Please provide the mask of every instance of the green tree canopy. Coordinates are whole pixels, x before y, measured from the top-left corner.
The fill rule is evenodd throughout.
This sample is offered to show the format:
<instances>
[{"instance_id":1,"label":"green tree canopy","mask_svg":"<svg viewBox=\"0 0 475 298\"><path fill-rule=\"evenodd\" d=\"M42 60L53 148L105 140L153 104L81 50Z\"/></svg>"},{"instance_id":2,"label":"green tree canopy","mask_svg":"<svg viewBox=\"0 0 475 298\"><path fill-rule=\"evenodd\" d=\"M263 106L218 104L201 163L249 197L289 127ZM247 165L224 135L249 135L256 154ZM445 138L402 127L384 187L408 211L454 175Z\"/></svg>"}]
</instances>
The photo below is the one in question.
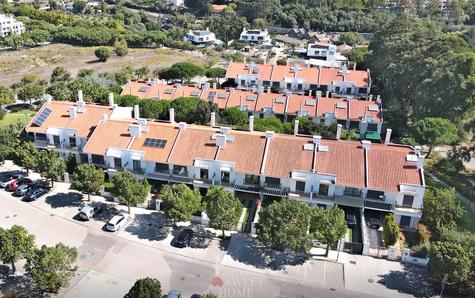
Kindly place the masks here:
<instances>
[{"instance_id":1,"label":"green tree canopy","mask_svg":"<svg viewBox=\"0 0 475 298\"><path fill-rule=\"evenodd\" d=\"M52 84L57 83L65 83L71 80L71 75L67 70L60 66L59 66L55 68L54 68L51 74L51 78L50 81Z\"/></svg>"},{"instance_id":2,"label":"green tree canopy","mask_svg":"<svg viewBox=\"0 0 475 298\"><path fill-rule=\"evenodd\" d=\"M282 251L282 250L289 249L300 252L306 252L310 250L311 246L311 239L307 234L307 230L309 225L311 212L309 208L305 203L294 200L283 198L282 200L274 202L265 208L263 208L259 214L259 221L256 227L256 234L263 244L270 246L274 249Z\"/></svg>"},{"instance_id":3,"label":"green tree canopy","mask_svg":"<svg viewBox=\"0 0 475 298\"><path fill-rule=\"evenodd\" d=\"M172 79L178 79L182 82L191 80L194 77L202 74L204 70L200 67L192 63L188 62L180 62L172 65L169 70L172 76Z\"/></svg>"},{"instance_id":4,"label":"green tree canopy","mask_svg":"<svg viewBox=\"0 0 475 298\"><path fill-rule=\"evenodd\" d=\"M243 127L247 124L248 120L247 114L236 107L230 107L232 108L223 109L219 111L219 122L223 124L228 125L234 126Z\"/></svg>"},{"instance_id":5,"label":"green tree canopy","mask_svg":"<svg viewBox=\"0 0 475 298\"><path fill-rule=\"evenodd\" d=\"M182 221L190 221L194 212L200 210L201 202L201 197L199 192L192 190L184 184L167 185L162 188L161 193L161 197L163 201L164 209L166 217L171 219L175 222Z\"/></svg>"},{"instance_id":6,"label":"green tree canopy","mask_svg":"<svg viewBox=\"0 0 475 298\"><path fill-rule=\"evenodd\" d=\"M4 86L0 86L0 106L6 105L9 104L14 103L15 99L15 95L13 91L8 87Z\"/></svg>"},{"instance_id":7,"label":"green tree canopy","mask_svg":"<svg viewBox=\"0 0 475 298\"><path fill-rule=\"evenodd\" d=\"M0 129L0 159L3 160L9 157L13 157L20 143L21 138L20 137L21 133L24 128L22 123L16 123L18 124L8 126Z\"/></svg>"},{"instance_id":8,"label":"green tree canopy","mask_svg":"<svg viewBox=\"0 0 475 298\"><path fill-rule=\"evenodd\" d=\"M44 94L47 83L42 80L38 80L35 76L26 75L19 83L12 85L17 93L18 99L24 101L24 102L29 101L31 105L32 100L37 100L41 98Z\"/></svg>"},{"instance_id":9,"label":"green tree canopy","mask_svg":"<svg viewBox=\"0 0 475 298\"><path fill-rule=\"evenodd\" d=\"M90 202L90 196L91 194L99 191L101 185L103 184L105 175L103 170L98 168L91 164L81 164L74 170L73 177L73 182L71 185L72 188L85 193L88 195L88 199Z\"/></svg>"},{"instance_id":10,"label":"green tree canopy","mask_svg":"<svg viewBox=\"0 0 475 298\"><path fill-rule=\"evenodd\" d=\"M386 245L390 246L395 244L398 240L400 231L399 227L396 222L394 214L390 213L390 214L386 215L384 219L383 226L383 237Z\"/></svg>"},{"instance_id":11,"label":"green tree canopy","mask_svg":"<svg viewBox=\"0 0 475 298\"><path fill-rule=\"evenodd\" d=\"M37 167L42 176L48 178L51 182L51 186L53 186L55 180L63 174L66 170L66 162L54 151L42 150L38 152L37 159Z\"/></svg>"},{"instance_id":12,"label":"green tree canopy","mask_svg":"<svg viewBox=\"0 0 475 298\"><path fill-rule=\"evenodd\" d=\"M422 215L421 222L427 226L434 236L438 237L442 228L454 229L457 220L463 215L463 210L455 196L455 190L452 188L428 188L425 192L423 207L424 211Z\"/></svg>"},{"instance_id":13,"label":"green tree canopy","mask_svg":"<svg viewBox=\"0 0 475 298\"><path fill-rule=\"evenodd\" d=\"M26 170L28 174L30 169L35 169L37 166L37 159L38 151L36 147L32 142L26 141L27 142L22 142L15 150L15 156L14 160L17 165L26 169Z\"/></svg>"},{"instance_id":14,"label":"green tree canopy","mask_svg":"<svg viewBox=\"0 0 475 298\"><path fill-rule=\"evenodd\" d=\"M414 125L414 135L416 142L425 145L429 145L429 150L425 158L429 157L430 153L432 152L433 148L439 145L449 145L453 144L458 141L457 128L453 123L446 119L438 118L426 118L416 122Z\"/></svg>"},{"instance_id":15,"label":"green tree canopy","mask_svg":"<svg viewBox=\"0 0 475 298\"><path fill-rule=\"evenodd\" d=\"M76 13L83 13L83 12L86 7L86 2L82 0L75 0L73 3L73 11Z\"/></svg>"},{"instance_id":16,"label":"green tree canopy","mask_svg":"<svg viewBox=\"0 0 475 298\"><path fill-rule=\"evenodd\" d=\"M210 221L209 223L212 228L220 229L222 232L223 239L225 235L225 230L229 230L236 226L241 215L243 207L239 199L232 194L221 187L213 188L215 187L209 189L205 198L205 209Z\"/></svg>"},{"instance_id":17,"label":"green tree canopy","mask_svg":"<svg viewBox=\"0 0 475 298\"><path fill-rule=\"evenodd\" d=\"M341 239L346 234L347 228L345 218L344 211L335 205L329 208L321 208L319 207L312 210L310 225L310 232L313 238L318 240L327 245L326 251L325 255L328 256L330 245Z\"/></svg>"},{"instance_id":18,"label":"green tree canopy","mask_svg":"<svg viewBox=\"0 0 475 298\"><path fill-rule=\"evenodd\" d=\"M363 36L360 34L356 32L345 32L340 34L339 41L346 44L351 46L357 44L362 43L364 40Z\"/></svg>"},{"instance_id":19,"label":"green tree canopy","mask_svg":"<svg viewBox=\"0 0 475 298\"><path fill-rule=\"evenodd\" d=\"M150 192L150 185L147 190L146 185L145 185L139 181L133 173L128 171L119 172L112 180L114 186L112 192L119 200L120 204L126 204L128 208L128 212L130 215L130 207L135 206L144 202Z\"/></svg>"},{"instance_id":20,"label":"green tree canopy","mask_svg":"<svg viewBox=\"0 0 475 298\"><path fill-rule=\"evenodd\" d=\"M162 298L161 289L161 285L158 280L154 278L146 277L147 278L138 279L133 286L129 291L124 297L125 298Z\"/></svg>"},{"instance_id":21,"label":"green tree canopy","mask_svg":"<svg viewBox=\"0 0 475 298\"><path fill-rule=\"evenodd\" d=\"M216 68L209 68L205 73L206 77L209 78L213 79L219 83L219 79L224 77L226 73L226 69L218 67L214 67Z\"/></svg>"},{"instance_id":22,"label":"green tree canopy","mask_svg":"<svg viewBox=\"0 0 475 298\"><path fill-rule=\"evenodd\" d=\"M23 226L14 225L9 229L4 229L0 228L0 258L4 264L10 264L12 268L12 273L14 274L16 270L15 263L21 259L25 259L29 257L34 251L35 239L34 235L29 234L27 230Z\"/></svg>"},{"instance_id":23,"label":"green tree canopy","mask_svg":"<svg viewBox=\"0 0 475 298\"><path fill-rule=\"evenodd\" d=\"M249 27L249 23L247 21L245 17L241 17L237 15L234 11L230 10L226 10L217 17L211 17L208 22L208 25L211 31L215 33L217 37L225 42L235 39L239 39L239 37L244 27Z\"/></svg>"},{"instance_id":24,"label":"green tree canopy","mask_svg":"<svg viewBox=\"0 0 475 298\"><path fill-rule=\"evenodd\" d=\"M74 276L74 272L76 268L75 264L78 254L77 248L69 247L60 243L55 246L50 247L43 245L40 249L36 249L32 255L27 260L25 267L26 271L32 278L35 283L36 287L43 291L48 292L57 293L60 288L69 284L69 280Z\"/></svg>"},{"instance_id":25,"label":"green tree canopy","mask_svg":"<svg viewBox=\"0 0 475 298\"><path fill-rule=\"evenodd\" d=\"M100 47L95 50L95 54L99 61L101 62L105 62L110 58L111 54L110 49L107 47Z\"/></svg>"},{"instance_id":26,"label":"green tree canopy","mask_svg":"<svg viewBox=\"0 0 475 298\"><path fill-rule=\"evenodd\" d=\"M445 274L447 274L449 283L459 283L466 280L469 276L471 267L471 263L468 254L459 243L448 242L436 242L431 245L429 266L432 277L439 282L443 279Z\"/></svg>"}]
</instances>

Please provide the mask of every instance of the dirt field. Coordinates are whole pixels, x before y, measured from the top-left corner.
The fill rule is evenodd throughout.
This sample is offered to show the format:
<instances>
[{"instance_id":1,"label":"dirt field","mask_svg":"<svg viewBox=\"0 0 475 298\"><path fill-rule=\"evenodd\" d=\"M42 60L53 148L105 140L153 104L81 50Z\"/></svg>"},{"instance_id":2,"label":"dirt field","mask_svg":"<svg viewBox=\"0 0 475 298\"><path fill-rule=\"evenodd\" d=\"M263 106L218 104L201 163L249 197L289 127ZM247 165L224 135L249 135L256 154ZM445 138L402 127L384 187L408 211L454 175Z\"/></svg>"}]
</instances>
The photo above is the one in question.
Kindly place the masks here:
<instances>
[{"instance_id":1,"label":"dirt field","mask_svg":"<svg viewBox=\"0 0 475 298\"><path fill-rule=\"evenodd\" d=\"M188 61L203 65L210 59L199 52L194 52L166 49L129 49L128 55L124 57L118 57L114 55L105 63L98 62L94 52L97 47L76 47L64 44L51 44L46 46L18 51L8 51L0 52L0 85L10 85L18 81L26 74L33 74L41 78L49 81L51 70L58 66L62 66L74 75L81 69L85 68L103 72L116 71L126 66L130 66L134 68L145 66L152 70L169 66L177 62Z\"/></svg>"}]
</instances>

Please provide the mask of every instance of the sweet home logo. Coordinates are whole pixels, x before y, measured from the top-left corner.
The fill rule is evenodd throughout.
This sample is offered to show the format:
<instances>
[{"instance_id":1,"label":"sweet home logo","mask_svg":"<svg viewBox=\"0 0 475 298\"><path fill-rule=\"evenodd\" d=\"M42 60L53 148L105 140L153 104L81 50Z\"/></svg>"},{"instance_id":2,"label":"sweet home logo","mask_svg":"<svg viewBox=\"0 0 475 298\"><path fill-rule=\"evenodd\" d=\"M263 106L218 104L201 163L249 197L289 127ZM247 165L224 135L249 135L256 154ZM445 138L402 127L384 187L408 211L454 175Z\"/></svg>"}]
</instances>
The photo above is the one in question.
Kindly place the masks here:
<instances>
[{"instance_id":1,"label":"sweet home logo","mask_svg":"<svg viewBox=\"0 0 475 298\"><path fill-rule=\"evenodd\" d=\"M243 275L227 275L225 276L216 276L211 282L212 289L211 291L216 294L220 297L256 297L255 292L256 289L262 287L262 280L259 278L251 277Z\"/></svg>"}]
</instances>

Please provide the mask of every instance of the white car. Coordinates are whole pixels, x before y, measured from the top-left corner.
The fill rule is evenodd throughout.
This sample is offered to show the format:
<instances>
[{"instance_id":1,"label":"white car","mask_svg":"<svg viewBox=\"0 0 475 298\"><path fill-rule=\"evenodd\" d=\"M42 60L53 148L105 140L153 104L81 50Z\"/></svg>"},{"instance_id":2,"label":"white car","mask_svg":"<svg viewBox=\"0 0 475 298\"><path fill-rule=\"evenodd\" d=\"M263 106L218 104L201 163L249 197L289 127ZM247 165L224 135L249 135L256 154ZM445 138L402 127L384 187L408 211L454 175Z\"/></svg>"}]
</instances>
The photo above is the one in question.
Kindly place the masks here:
<instances>
[{"instance_id":1,"label":"white car","mask_svg":"<svg viewBox=\"0 0 475 298\"><path fill-rule=\"evenodd\" d=\"M106 223L106 229L109 231L113 231L111 232L117 231L126 223L127 219L127 217L123 214L119 214L114 216L108 221L107 225Z\"/></svg>"},{"instance_id":2,"label":"white car","mask_svg":"<svg viewBox=\"0 0 475 298\"><path fill-rule=\"evenodd\" d=\"M0 187L5 188L9 187L9 185L13 183L15 181L19 179L23 178L23 175L19 174L14 174L16 175L9 176L3 181L0 182Z\"/></svg>"},{"instance_id":3,"label":"white car","mask_svg":"<svg viewBox=\"0 0 475 298\"><path fill-rule=\"evenodd\" d=\"M79 214L80 218L84 220L88 220L90 219L99 211L100 207L97 205L91 206L93 205L86 205L80 210Z\"/></svg>"}]
</instances>

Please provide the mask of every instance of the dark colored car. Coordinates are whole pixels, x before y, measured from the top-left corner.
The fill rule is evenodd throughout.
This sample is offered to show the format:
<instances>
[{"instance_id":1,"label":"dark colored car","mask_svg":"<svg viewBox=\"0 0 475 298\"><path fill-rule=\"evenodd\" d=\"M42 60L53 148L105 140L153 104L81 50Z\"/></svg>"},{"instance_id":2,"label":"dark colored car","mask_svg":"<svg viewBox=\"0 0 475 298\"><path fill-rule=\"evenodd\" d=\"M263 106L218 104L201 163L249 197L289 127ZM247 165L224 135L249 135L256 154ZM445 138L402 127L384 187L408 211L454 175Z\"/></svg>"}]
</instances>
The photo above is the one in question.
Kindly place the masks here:
<instances>
[{"instance_id":1,"label":"dark colored car","mask_svg":"<svg viewBox=\"0 0 475 298\"><path fill-rule=\"evenodd\" d=\"M8 186L8 190L13 191L15 191L19 186L23 185L27 185L33 182L31 179L27 178L22 178L14 181Z\"/></svg>"},{"instance_id":2,"label":"dark colored car","mask_svg":"<svg viewBox=\"0 0 475 298\"><path fill-rule=\"evenodd\" d=\"M172 246L180 248L183 248L188 246L189 242L193 237L194 236L194 232L193 230L189 228L184 228L186 229L181 230L179 234L172 240Z\"/></svg>"},{"instance_id":3,"label":"dark colored car","mask_svg":"<svg viewBox=\"0 0 475 298\"><path fill-rule=\"evenodd\" d=\"M369 225L370 227L375 229L379 229L381 224L380 225L380 221L379 219L375 217L371 217L370 219L369 217Z\"/></svg>"},{"instance_id":4,"label":"dark colored car","mask_svg":"<svg viewBox=\"0 0 475 298\"><path fill-rule=\"evenodd\" d=\"M31 188L35 186L34 183L29 183L31 184L23 184L17 187L14 193L14 196L22 197L22 196L26 195L26 194Z\"/></svg>"},{"instance_id":5,"label":"dark colored car","mask_svg":"<svg viewBox=\"0 0 475 298\"><path fill-rule=\"evenodd\" d=\"M349 212L346 216L346 222L348 226L355 226L357 224L356 217L354 214L350 213Z\"/></svg>"},{"instance_id":6,"label":"dark colored car","mask_svg":"<svg viewBox=\"0 0 475 298\"><path fill-rule=\"evenodd\" d=\"M34 201L42 196L47 193L48 193L49 190L45 188L41 187L33 187L25 195L23 200L29 202Z\"/></svg>"}]
</instances>

